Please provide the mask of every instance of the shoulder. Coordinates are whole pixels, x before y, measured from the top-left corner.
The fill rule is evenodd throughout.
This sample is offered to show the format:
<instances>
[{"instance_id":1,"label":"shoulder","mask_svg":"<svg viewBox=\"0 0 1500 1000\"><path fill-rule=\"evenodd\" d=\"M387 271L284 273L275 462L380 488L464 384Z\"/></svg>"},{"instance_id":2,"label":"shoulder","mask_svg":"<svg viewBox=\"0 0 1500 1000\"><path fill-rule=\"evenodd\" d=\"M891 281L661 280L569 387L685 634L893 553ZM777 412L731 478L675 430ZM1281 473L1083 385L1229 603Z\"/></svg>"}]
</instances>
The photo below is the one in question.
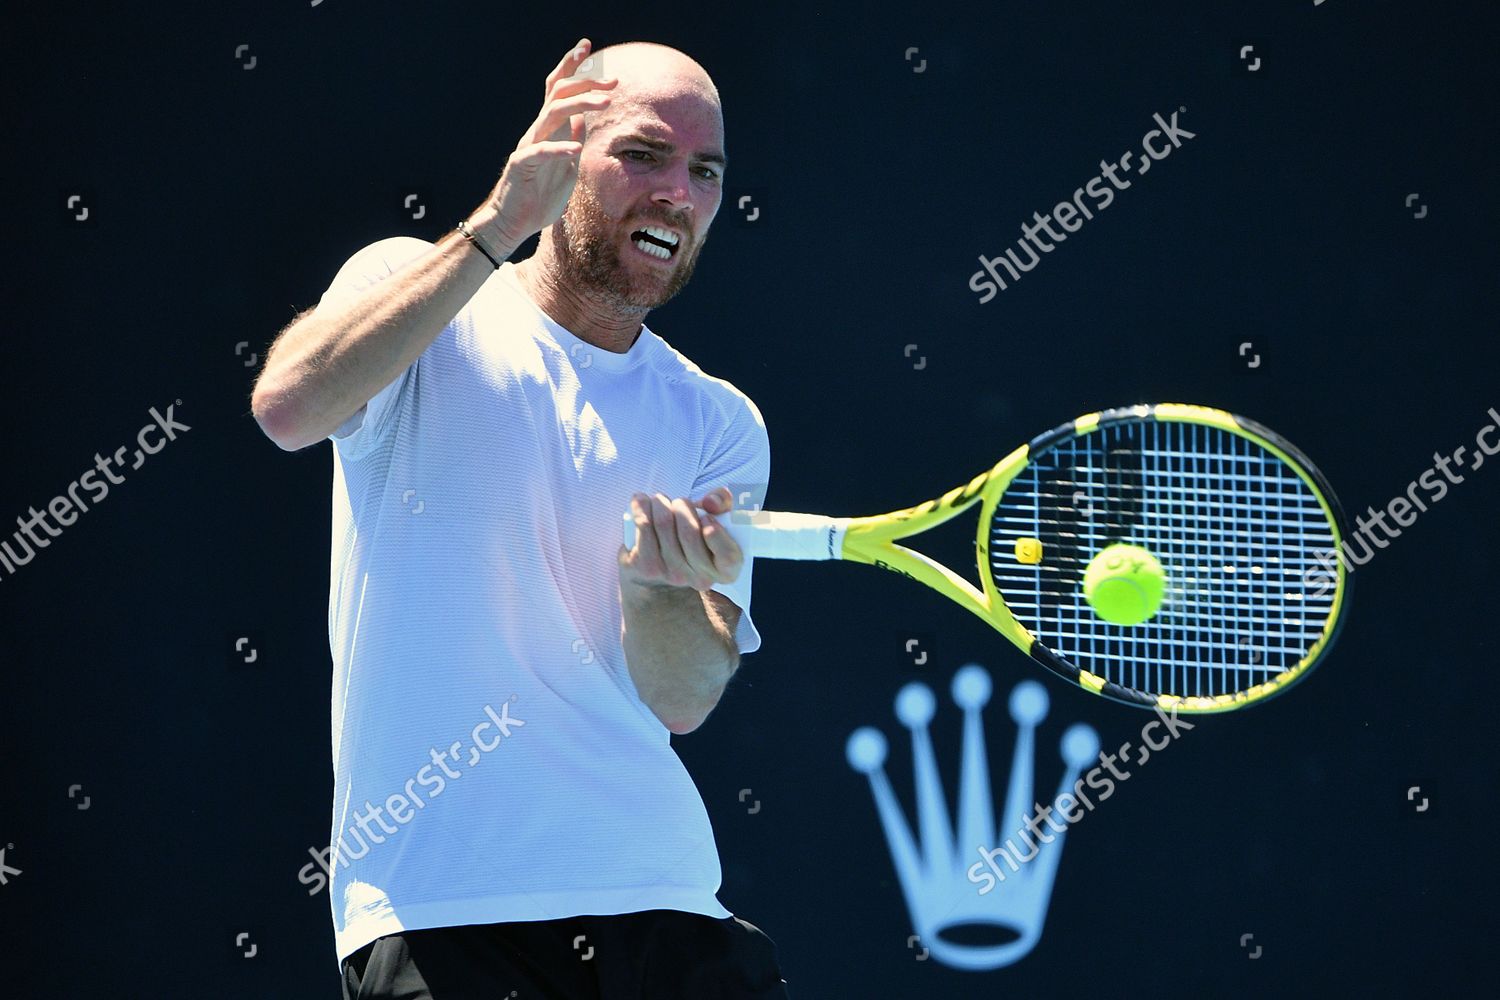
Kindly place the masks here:
<instances>
[{"instance_id":1,"label":"shoulder","mask_svg":"<svg viewBox=\"0 0 1500 1000\"><path fill-rule=\"evenodd\" d=\"M355 251L340 267L320 298L317 308L327 310L385 279L431 247L426 241L410 236L397 236L379 240Z\"/></svg>"},{"instance_id":2,"label":"shoulder","mask_svg":"<svg viewBox=\"0 0 1500 1000\"><path fill-rule=\"evenodd\" d=\"M659 336L651 332L657 343L653 360L655 369L668 381L681 386L698 399L701 407L711 416L716 416L722 424L765 434L765 423L761 412L751 397L728 380L708 374L700 366Z\"/></svg>"},{"instance_id":3,"label":"shoulder","mask_svg":"<svg viewBox=\"0 0 1500 1000\"><path fill-rule=\"evenodd\" d=\"M340 274L378 275L393 273L403 265L431 248L434 244L413 236L393 236L376 241L361 248L350 256L340 270Z\"/></svg>"}]
</instances>

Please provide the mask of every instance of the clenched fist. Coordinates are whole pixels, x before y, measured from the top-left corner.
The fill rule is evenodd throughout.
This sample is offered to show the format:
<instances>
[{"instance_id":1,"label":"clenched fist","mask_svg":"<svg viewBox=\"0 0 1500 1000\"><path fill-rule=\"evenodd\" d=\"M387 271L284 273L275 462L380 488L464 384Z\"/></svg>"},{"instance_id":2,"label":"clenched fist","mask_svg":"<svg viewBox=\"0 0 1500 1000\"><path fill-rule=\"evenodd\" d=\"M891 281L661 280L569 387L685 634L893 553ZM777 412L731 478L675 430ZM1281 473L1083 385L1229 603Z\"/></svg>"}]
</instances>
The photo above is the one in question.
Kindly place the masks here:
<instances>
[{"instance_id":1,"label":"clenched fist","mask_svg":"<svg viewBox=\"0 0 1500 1000\"><path fill-rule=\"evenodd\" d=\"M742 569L743 553L724 525L714 515L728 514L733 508L733 496L727 485L704 495L696 504L687 498L671 499L662 494L633 494L631 508L636 528L635 548L620 547L619 560L621 586L628 583L649 587L687 587L706 592L716 583L725 584L734 580Z\"/></svg>"}]
</instances>

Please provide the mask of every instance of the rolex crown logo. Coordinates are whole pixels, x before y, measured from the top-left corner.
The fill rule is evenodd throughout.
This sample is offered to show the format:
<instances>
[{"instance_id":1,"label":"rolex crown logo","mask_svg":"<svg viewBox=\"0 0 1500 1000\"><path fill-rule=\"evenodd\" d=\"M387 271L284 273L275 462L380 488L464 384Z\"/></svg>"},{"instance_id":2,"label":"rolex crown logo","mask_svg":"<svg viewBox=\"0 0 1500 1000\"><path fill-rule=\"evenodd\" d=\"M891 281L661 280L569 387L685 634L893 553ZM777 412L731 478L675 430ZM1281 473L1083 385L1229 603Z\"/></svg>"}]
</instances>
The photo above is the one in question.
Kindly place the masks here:
<instances>
[{"instance_id":1,"label":"rolex crown logo","mask_svg":"<svg viewBox=\"0 0 1500 1000\"><path fill-rule=\"evenodd\" d=\"M950 817L928 727L937 707L932 690L922 683L907 684L897 695L894 712L911 732L919 845L884 771L888 748L884 735L869 726L856 730L847 741L846 754L851 767L867 775L916 935L936 959L954 968L978 971L1008 966L1026 956L1039 941L1066 833L1034 799L1035 730L1049 712L1047 690L1037 681L1023 681L1012 690L1008 710L1018 728L1011 774L1002 815L995 814L981 712L992 696L992 682L985 669L973 664L959 668L952 681L952 699L964 711L957 827ZM1066 766L1057 797L1074 788L1080 773L1099 756L1099 739L1092 727L1079 723L1064 732L1059 750ZM982 931L987 943L963 943L943 934L963 927L965 940ZM1050 818L1045 824L1035 818L1039 814Z\"/></svg>"}]
</instances>

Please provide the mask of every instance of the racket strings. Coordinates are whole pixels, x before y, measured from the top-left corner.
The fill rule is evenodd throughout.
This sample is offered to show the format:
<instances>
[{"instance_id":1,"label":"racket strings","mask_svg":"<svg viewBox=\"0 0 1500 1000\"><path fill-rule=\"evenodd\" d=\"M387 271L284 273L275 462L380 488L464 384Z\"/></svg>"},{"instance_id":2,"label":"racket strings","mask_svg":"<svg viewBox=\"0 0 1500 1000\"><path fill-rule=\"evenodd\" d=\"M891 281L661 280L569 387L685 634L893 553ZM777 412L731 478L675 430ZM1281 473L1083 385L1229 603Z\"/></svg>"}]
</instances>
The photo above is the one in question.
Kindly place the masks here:
<instances>
[{"instance_id":1,"label":"racket strings","mask_svg":"<svg viewBox=\"0 0 1500 1000\"><path fill-rule=\"evenodd\" d=\"M1237 692L1297 666L1323 634L1333 608L1333 594L1308 593L1304 576L1334 544L1334 534L1316 494L1293 468L1259 443L1216 427L1183 422L1121 421L1062 443L1036 457L1000 498L991 520L991 576L1011 612L1044 644L1082 669L1129 688L1153 694L1208 696ZM1082 580L1091 558L1117 541L1141 545L1158 557L1168 575L1166 598L1156 616L1139 626L1117 626L1097 616L1083 595ZM1029 566L1016 560L1015 542L1028 537L1042 541L1042 562Z\"/></svg>"}]
</instances>

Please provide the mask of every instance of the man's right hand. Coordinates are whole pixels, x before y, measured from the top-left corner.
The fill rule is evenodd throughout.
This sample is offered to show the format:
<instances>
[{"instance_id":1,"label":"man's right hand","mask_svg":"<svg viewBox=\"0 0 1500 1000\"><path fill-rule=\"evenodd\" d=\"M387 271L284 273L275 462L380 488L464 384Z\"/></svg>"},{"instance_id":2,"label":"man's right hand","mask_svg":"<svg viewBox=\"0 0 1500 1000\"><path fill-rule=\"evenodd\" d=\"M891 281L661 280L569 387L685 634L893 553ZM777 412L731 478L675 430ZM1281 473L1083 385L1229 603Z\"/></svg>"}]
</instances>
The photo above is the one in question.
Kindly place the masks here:
<instances>
[{"instance_id":1,"label":"man's right hand","mask_svg":"<svg viewBox=\"0 0 1500 1000\"><path fill-rule=\"evenodd\" d=\"M508 159L498 184L472 219L477 226L494 229L506 247L515 247L560 219L574 188L584 137L583 112L606 109L613 98L605 92L616 87L617 79L571 78L590 53L592 43L585 37L559 63L546 79L544 103L538 116Z\"/></svg>"}]
</instances>

